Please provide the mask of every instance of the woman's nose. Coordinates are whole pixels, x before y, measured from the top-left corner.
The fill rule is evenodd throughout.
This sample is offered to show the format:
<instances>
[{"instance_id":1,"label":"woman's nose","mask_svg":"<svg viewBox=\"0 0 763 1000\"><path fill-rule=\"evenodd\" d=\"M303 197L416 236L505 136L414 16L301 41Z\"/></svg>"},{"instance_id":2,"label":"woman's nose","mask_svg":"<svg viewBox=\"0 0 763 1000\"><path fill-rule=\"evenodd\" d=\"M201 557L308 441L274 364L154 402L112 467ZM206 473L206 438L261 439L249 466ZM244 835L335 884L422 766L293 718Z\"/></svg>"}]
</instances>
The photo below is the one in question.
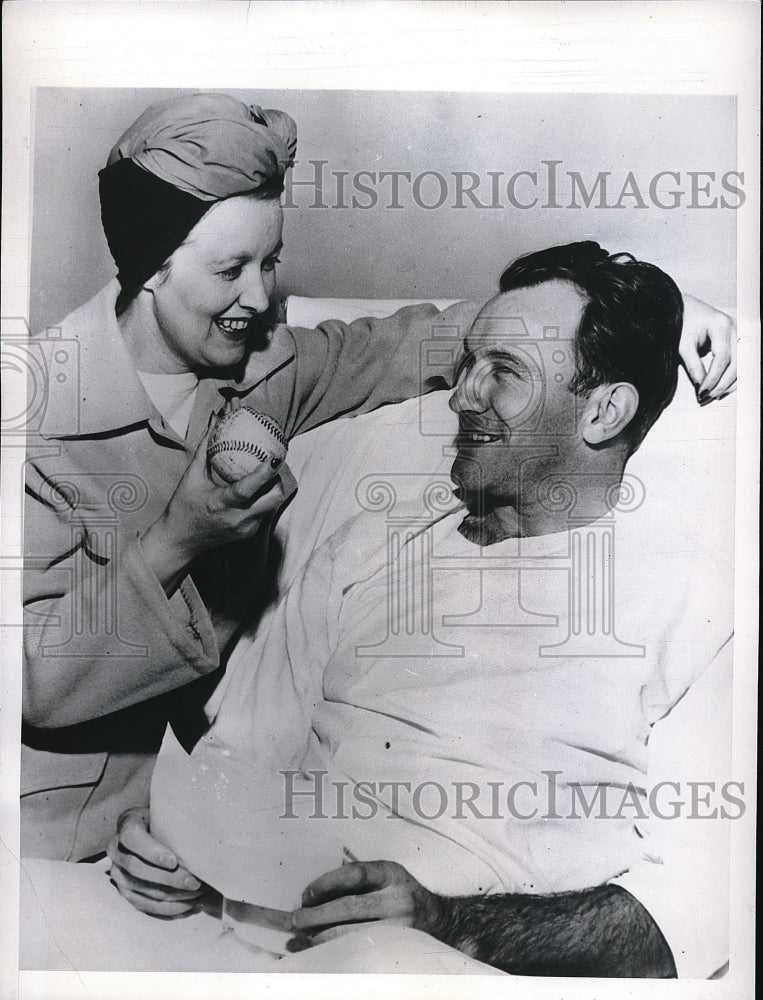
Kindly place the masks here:
<instances>
[{"instance_id":1,"label":"woman's nose","mask_svg":"<svg viewBox=\"0 0 763 1000\"><path fill-rule=\"evenodd\" d=\"M239 304L245 309L255 313L262 313L266 311L270 304L269 290L266 286L260 273L257 273L249 279L239 295Z\"/></svg>"}]
</instances>

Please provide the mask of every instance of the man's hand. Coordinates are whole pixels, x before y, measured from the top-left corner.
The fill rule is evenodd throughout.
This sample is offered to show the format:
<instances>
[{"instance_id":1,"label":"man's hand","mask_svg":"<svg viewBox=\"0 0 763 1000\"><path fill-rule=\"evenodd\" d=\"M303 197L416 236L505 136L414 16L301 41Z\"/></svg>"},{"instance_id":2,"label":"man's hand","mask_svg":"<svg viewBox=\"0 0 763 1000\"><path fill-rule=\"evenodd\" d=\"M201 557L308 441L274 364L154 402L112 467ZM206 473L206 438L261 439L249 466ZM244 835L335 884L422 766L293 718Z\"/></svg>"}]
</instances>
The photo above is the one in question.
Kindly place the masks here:
<instances>
[{"instance_id":1,"label":"man's hand","mask_svg":"<svg viewBox=\"0 0 763 1000\"><path fill-rule=\"evenodd\" d=\"M672 978L677 974L673 957L657 925L637 899L619 887L606 885L587 890L542 896L513 894L447 898L428 891L398 863L380 861L348 864L317 879L303 893L302 906L291 915L296 936L288 947L295 952L377 923L410 926L420 930L482 962L516 975Z\"/></svg>"},{"instance_id":2,"label":"man's hand","mask_svg":"<svg viewBox=\"0 0 763 1000\"><path fill-rule=\"evenodd\" d=\"M736 324L732 318L703 302L684 294L684 319L679 351L682 363L697 393L698 401L703 404L728 394L735 388L737 374L736 363ZM713 356L707 369L702 359L709 354Z\"/></svg>"},{"instance_id":3,"label":"man's hand","mask_svg":"<svg viewBox=\"0 0 763 1000\"><path fill-rule=\"evenodd\" d=\"M107 851L112 863L110 878L122 896L138 909L146 913L163 917L174 917L190 913L209 889L182 866L172 852L149 834L149 811L145 809L129 809L119 817L117 832L108 844Z\"/></svg>"},{"instance_id":4,"label":"man's hand","mask_svg":"<svg viewBox=\"0 0 763 1000\"><path fill-rule=\"evenodd\" d=\"M307 886L302 897L302 907L293 912L293 925L296 935L290 950L300 950L357 930L368 923L384 923L417 928L437 936L441 897L429 892L399 864L386 861L348 863L322 876Z\"/></svg>"}]
</instances>

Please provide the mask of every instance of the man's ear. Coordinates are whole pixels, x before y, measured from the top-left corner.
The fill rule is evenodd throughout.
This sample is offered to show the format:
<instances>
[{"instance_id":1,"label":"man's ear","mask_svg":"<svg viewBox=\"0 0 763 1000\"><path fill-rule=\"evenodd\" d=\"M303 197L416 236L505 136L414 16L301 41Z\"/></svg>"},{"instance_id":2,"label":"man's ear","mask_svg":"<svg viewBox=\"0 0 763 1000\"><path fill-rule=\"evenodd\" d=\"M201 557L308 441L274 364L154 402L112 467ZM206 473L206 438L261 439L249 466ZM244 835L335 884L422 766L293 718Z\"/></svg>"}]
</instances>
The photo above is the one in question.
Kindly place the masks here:
<instances>
[{"instance_id":1,"label":"man's ear","mask_svg":"<svg viewBox=\"0 0 763 1000\"><path fill-rule=\"evenodd\" d=\"M582 431L584 440L591 445L598 445L614 438L625 429L635 416L639 403L639 393L633 384L625 382L597 386L589 397L583 414Z\"/></svg>"}]
</instances>

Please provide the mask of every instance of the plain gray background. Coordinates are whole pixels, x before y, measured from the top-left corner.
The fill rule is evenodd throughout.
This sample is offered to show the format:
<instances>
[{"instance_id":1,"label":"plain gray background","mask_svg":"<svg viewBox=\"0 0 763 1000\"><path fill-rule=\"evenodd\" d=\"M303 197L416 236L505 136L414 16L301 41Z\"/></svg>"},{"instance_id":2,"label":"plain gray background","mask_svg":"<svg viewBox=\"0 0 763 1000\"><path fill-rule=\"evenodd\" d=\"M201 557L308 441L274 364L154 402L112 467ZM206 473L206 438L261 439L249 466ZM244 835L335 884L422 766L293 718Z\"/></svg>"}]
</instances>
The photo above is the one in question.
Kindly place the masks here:
<instances>
[{"instance_id":1,"label":"plain gray background","mask_svg":"<svg viewBox=\"0 0 763 1000\"><path fill-rule=\"evenodd\" d=\"M433 93L352 91L228 91L248 102L283 109L296 119L299 136L294 180L311 180L311 160L324 159L325 203L336 202L335 172L348 172L346 202L351 202L351 178L359 171L437 171L448 181L448 199L442 207L428 210L414 203L410 184L401 181L400 209L389 208L391 180L375 183L379 204L369 209L310 208L315 192L307 187L294 188L295 207L286 210L285 243L278 279L281 292L315 296L482 298L490 295L503 268L518 254L558 243L593 237L610 251L627 250L668 270L683 290L720 306L734 307L736 211L719 207L690 209L690 171L712 171L717 178L701 201L722 194L719 176L736 168L736 107L734 98L695 96ZM100 226L97 174L122 131L152 102L180 93L176 90L42 88L36 93L30 319L33 331L55 323L101 288L116 273ZM599 171L611 171L609 201L615 201L630 170L650 207L636 208L631 197L624 208L545 208L544 160L561 160L557 200L568 205L570 184L564 172L579 171L589 189ZM476 196L484 203L490 200L488 171L503 171L501 200L506 205L505 180L519 170L538 171L540 205L530 209L479 209L467 201L457 209L454 171L473 171L482 179ZM647 185L657 171L678 171L680 183L662 179L662 198L674 187L685 191L682 207L668 211L652 205ZM439 191L431 178L421 186L421 199L433 203ZM516 188L519 198L530 200L530 183L523 179Z\"/></svg>"}]
</instances>

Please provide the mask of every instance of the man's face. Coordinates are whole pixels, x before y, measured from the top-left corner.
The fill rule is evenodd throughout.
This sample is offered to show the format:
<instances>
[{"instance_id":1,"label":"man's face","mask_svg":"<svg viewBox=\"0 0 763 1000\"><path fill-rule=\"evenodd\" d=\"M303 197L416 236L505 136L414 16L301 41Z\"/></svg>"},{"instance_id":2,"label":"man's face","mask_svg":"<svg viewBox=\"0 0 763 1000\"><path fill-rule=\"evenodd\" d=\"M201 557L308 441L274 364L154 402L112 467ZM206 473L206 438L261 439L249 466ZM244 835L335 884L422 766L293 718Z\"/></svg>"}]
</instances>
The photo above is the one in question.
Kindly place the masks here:
<instances>
[{"instance_id":1,"label":"man's face","mask_svg":"<svg viewBox=\"0 0 763 1000\"><path fill-rule=\"evenodd\" d=\"M581 441L577 418L581 400L568 389L575 372L574 339L587 300L570 282L553 280L533 287L516 289L493 299L482 309L464 343L468 354L449 404L459 416L457 454L451 473L460 495L470 507L483 498L487 506L518 506L521 488L524 500L547 477L577 469Z\"/></svg>"}]
</instances>

